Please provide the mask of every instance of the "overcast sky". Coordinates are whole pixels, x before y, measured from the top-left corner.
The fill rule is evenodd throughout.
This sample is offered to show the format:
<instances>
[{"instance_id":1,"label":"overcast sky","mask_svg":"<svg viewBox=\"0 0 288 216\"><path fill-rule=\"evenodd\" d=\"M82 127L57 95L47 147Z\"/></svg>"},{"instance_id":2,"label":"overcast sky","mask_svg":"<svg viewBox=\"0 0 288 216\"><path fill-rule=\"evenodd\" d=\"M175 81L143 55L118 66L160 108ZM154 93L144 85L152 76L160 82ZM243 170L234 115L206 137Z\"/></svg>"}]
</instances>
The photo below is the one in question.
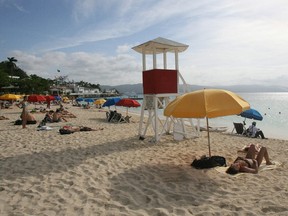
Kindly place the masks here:
<instances>
[{"instance_id":1,"label":"overcast sky","mask_svg":"<svg viewBox=\"0 0 288 216\"><path fill-rule=\"evenodd\" d=\"M176 0L29 0L0 0L0 61L4 61L13 56L18 60L17 65L27 73L53 79L60 75L68 75L69 80L79 81L81 80L102 85L134 84L142 82L142 59L140 54L130 48L156 38L161 37L189 45L188 49L184 52L179 54L179 65L180 71L187 83L195 85L226 85L247 84L280 85L287 86L288 80L288 0ZM168 64L174 64L174 60L170 56Z\"/></svg>"}]
</instances>

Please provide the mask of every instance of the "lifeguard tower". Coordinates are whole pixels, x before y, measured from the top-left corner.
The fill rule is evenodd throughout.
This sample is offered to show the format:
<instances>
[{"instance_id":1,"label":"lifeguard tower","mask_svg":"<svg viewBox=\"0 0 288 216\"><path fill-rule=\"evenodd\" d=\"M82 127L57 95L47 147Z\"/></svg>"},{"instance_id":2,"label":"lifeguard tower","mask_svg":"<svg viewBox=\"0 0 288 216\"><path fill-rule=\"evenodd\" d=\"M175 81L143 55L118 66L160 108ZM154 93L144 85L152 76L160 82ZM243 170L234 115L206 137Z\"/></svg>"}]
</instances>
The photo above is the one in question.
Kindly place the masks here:
<instances>
[{"instance_id":1,"label":"lifeguard tower","mask_svg":"<svg viewBox=\"0 0 288 216\"><path fill-rule=\"evenodd\" d=\"M155 133L154 140L158 141L164 133L169 133L169 132L172 123L167 116L165 123L159 117L159 109L164 109L166 105L170 102L171 98L175 97L179 95L179 78L183 83L183 92L187 91L186 83L179 71L178 57L178 53L185 51L189 46L160 37L155 39L134 47L132 49L142 54L142 58L143 70L142 74L143 86L143 100L139 128L139 138L143 140L149 127L151 124ZM167 69L167 53L169 52L174 53L175 65L175 69ZM148 70L146 67L146 55L153 55L153 68ZM163 68L161 69L157 68L157 54L163 54ZM146 109L148 112L148 119L144 128L144 113ZM185 128L182 120L183 126L181 130L185 133Z\"/></svg>"}]
</instances>

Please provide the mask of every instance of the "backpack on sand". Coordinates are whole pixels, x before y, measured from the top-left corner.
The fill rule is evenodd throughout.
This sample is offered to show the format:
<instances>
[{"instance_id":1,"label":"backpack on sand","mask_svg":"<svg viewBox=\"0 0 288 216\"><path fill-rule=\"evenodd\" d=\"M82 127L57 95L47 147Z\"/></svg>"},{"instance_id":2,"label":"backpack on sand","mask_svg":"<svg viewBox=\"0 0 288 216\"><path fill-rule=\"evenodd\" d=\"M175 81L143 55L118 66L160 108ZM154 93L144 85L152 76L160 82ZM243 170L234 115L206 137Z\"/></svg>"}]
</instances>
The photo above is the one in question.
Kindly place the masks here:
<instances>
[{"instance_id":1,"label":"backpack on sand","mask_svg":"<svg viewBox=\"0 0 288 216\"><path fill-rule=\"evenodd\" d=\"M196 159L192 162L191 166L192 166L197 169L201 169L212 168L218 166L227 166L225 157L219 156L215 156L207 157L205 156L200 159Z\"/></svg>"}]
</instances>

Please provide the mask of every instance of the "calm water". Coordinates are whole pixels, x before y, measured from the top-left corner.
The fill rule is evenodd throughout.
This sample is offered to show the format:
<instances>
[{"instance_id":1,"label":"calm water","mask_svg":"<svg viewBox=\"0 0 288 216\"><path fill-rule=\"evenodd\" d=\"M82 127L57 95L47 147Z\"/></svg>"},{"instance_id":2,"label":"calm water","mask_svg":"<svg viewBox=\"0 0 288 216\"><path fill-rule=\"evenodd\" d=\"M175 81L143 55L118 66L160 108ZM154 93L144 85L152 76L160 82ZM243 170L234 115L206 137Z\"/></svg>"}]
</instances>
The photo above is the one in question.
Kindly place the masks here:
<instances>
[{"instance_id":1,"label":"calm water","mask_svg":"<svg viewBox=\"0 0 288 216\"><path fill-rule=\"evenodd\" d=\"M249 102L251 107L257 110L261 113L263 117L263 121L256 121L258 128L262 129L266 137L284 139L288 140L288 93L237 93L241 96L247 101ZM244 118L237 116L226 116L228 117L223 117L212 119L210 121L214 126L221 125L229 127L232 131L233 127L233 122L243 122ZM247 128L254 120L246 119Z\"/></svg>"},{"instance_id":2,"label":"calm water","mask_svg":"<svg viewBox=\"0 0 288 216\"><path fill-rule=\"evenodd\" d=\"M261 129L266 137L271 138L275 138L284 139L288 140L288 93L237 93L242 97L249 102L251 107L257 110L261 113L263 117L263 121L257 121L257 127ZM224 126L228 127L231 132L233 128L233 122L243 122L244 118L236 115L234 116L230 116L215 118L209 120L209 126ZM140 113L141 108L134 109L130 107L130 111ZM247 127L251 124L253 120L246 119L246 125ZM205 127L205 120L201 118L200 124ZM159 110L160 114L162 114L164 110ZM139 101L141 103L143 102Z\"/></svg>"}]
</instances>

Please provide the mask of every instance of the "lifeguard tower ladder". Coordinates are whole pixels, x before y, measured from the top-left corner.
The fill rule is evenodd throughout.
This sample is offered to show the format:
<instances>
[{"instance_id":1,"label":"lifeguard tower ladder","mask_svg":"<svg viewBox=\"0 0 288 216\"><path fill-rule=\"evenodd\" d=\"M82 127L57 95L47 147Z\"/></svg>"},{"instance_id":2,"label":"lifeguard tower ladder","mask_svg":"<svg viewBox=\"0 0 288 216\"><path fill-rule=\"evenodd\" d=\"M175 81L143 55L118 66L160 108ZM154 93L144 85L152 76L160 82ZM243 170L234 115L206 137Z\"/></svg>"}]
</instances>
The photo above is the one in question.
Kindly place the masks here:
<instances>
[{"instance_id":1,"label":"lifeguard tower ladder","mask_svg":"<svg viewBox=\"0 0 288 216\"><path fill-rule=\"evenodd\" d=\"M160 37L155 39L134 47L132 49L142 54L142 60L143 70L142 74L143 86L143 101L139 126L139 138L144 140L146 133L149 126L152 125L155 134L154 141L158 141L164 133L169 133L170 128L172 123L167 116L165 123L159 118L159 114L158 110L163 109L167 106L170 101L171 97L175 97L179 95L179 77L182 81L184 86L183 91L187 93L187 86L185 81L179 71L178 58L178 53L185 51L189 46ZM168 51L175 54L175 69L167 69L167 55ZM146 55L150 55L148 54L153 55L153 69L149 70L146 70ZM157 54L163 54L163 69L157 69ZM148 120L144 129L144 112L146 109L148 112ZM182 129L183 133L185 133L185 127L182 119L181 121L183 126Z\"/></svg>"}]
</instances>

